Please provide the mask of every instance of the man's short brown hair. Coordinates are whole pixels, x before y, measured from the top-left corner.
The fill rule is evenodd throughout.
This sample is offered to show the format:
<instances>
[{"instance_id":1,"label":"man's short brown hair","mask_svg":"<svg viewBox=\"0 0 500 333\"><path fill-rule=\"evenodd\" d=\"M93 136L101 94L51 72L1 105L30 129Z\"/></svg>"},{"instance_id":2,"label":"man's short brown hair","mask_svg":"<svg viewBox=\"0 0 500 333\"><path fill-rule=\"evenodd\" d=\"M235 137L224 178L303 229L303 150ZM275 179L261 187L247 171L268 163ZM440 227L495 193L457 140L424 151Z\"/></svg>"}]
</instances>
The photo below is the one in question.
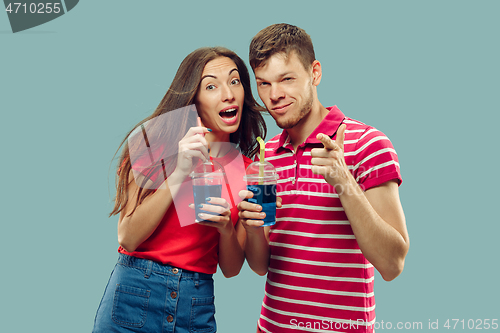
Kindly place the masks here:
<instances>
[{"instance_id":1,"label":"man's short brown hair","mask_svg":"<svg viewBox=\"0 0 500 333\"><path fill-rule=\"evenodd\" d=\"M315 59L315 55L311 37L302 29L296 26L284 23L268 26L255 35L250 44L249 59L250 64L253 70L262 65L273 55L277 53L284 53L287 58L293 50L295 51L299 59L303 64L305 69L309 69Z\"/></svg>"}]
</instances>

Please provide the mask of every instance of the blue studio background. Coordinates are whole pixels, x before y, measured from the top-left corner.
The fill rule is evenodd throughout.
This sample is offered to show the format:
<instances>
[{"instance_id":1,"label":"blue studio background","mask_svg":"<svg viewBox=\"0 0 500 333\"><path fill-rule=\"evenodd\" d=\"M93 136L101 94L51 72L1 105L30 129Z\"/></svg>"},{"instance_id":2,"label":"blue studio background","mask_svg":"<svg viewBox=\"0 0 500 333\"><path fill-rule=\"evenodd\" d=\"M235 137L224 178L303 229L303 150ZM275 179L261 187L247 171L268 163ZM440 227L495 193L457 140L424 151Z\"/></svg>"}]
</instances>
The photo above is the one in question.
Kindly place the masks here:
<instances>
[{"instance_id":1,"label":"blue studio background","mask_svg":"<svg viewBox=\"0 0 500 333\"><path fill-rule=\"evenodd\" d=\"M0 313L1 332L91 332L95 312L117 257L116 217L108 218L114 194L115 150L132 126L152 112L164 95L183 57L200 46L222 45L234 50L248 63L248 45L254 34L272 23L288 22L304 28L312 37L318 58L323 66L323 78L318 90L321 103L326 106L337 105L347 115L378 128L390 137L399 155L403 177L400 193L412 242L403 274L391 282L384 282L377 273L375 285L378 322L404 323L422 322L424 330L437 319L439 331L449 331L444 326L447 319L464 319L466 330L469 318L476 327L483 319L500 319L499 260L498 175L498 148L495 130L499 123L500 51L498 40L500 3L496 1L251 1L242 3L234 1L189 2L110 0L102 1L81 1L71 12L41 26L13 35L6 14L0 13L0 68L1 156L0 244L2 249ZM229 280L216 273L216 303L219 332L254 332L266 278L257 276L245 266L240 275ZM279 132L271 117L265 117L269 127L268 139Z\"/></svg>"}]
</instances>

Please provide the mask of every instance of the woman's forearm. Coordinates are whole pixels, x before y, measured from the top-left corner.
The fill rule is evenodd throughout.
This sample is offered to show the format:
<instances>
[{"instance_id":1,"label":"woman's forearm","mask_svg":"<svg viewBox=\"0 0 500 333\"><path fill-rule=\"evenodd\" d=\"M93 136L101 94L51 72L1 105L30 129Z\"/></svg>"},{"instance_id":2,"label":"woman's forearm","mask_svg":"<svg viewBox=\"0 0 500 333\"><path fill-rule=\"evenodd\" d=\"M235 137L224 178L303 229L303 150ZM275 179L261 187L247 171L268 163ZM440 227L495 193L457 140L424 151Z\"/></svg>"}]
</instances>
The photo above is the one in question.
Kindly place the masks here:
<instances>
[{"instance_id":1,"label":"woman's forearm","mask_svg":"<svg viewBox=\"0 0 500 333\"><path fill-rule=\"evenodd\" d=\"M242 246L238 240L237 233L236 229L231 226L231 231L228 233L221 233L219 243L219 265L224 276L227 278L235 276L239 273L243 264L245 258L244 253Z\"/></svg>"}]
</instances>

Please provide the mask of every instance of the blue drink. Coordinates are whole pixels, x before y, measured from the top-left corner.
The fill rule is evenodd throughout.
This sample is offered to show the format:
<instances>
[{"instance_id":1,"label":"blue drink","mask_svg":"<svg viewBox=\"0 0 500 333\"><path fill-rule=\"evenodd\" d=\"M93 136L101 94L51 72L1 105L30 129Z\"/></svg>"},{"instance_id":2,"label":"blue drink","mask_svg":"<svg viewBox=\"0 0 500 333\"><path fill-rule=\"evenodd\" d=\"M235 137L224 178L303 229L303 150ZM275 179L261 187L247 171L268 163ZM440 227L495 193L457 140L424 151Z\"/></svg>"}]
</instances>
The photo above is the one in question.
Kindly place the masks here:
<instances>
[{"instance_id":1,"label":"blue drink","mask_svg":"<svg viewBox=\"0 0 500 333\"><path fill-rule=\"evenodd\" d=\"M209 197L214 197L221 198L222 186L224 178L224 174L223 167L216 161L209 160L203 163L197 164L190 176L192 178L193 192L193 196L195 208L195 222L206 221L201 219L199 216L200 213L209 214L215 216L221 215L203 210L198 207L201 204L209 204L205 200Z\"/></svg>"},{"instance_id":2,"label":"blue drink","mask_svg":"<svg viewBox=\"0 0 500 333\"><path fill-rule=\"evenodd\" d=\"M266 184L262 185L247 185L247 190L253 192L253 197L249 199L245 199L249 202L261 205L262 207L262 211L267 215L264 219L264 226L269 226L275 224L276 212L276 184Z\"/></svg>"},{"instance_id":3,"label":"blue drink","mask_svg":"<svg viewBox=\"0 0 500 333\"><path fill-rule=\"evenodd\" d=\"M205 211L198 207L199 204L207 204L206 198L211 197L216 197L220 198L222 190L222 185L193 185L193 191L195 210L195 217L197 221L207 221L205 220L201 220L198 215L200 213L215 215L221 215L219 214L215 214L211 212Z\"/></svg>"}]
</instances>

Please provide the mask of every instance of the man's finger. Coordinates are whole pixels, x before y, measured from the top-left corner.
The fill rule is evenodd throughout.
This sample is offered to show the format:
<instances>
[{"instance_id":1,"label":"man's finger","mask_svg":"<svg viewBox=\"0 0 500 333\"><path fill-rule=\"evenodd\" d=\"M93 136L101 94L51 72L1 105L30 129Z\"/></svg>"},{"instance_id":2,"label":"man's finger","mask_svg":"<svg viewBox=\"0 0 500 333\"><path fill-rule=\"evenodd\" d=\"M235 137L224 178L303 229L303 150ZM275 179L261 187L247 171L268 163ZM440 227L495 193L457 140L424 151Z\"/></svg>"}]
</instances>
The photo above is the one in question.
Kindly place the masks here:
<instances>
[{"instance_id":1,"label":"man's finger","mask_svg":"<svg viewBox=\"0 0 500 333\"><path fill-rule=\"evenodd\" d=\"M252 203L245 201L243 201L238 204L238 210L241 212L247 211L254 212L259 212L263 209L262 208L260 205Z\"/></svg>"},{"instance_id":2,"label":"man's finger","mask_svg":"<svg viewBox=\"0 0 500 333\"><path fill-rule=\"evenodd\" d=\"M315 148L311 149L311 155L314 159L314 157L323 158L328 158L330 157L329 150L324 147L322 148Z\"/></svg>"},{"instance_id":3,"label":"man's finger","mask_svg":"<svg viewBox=\"0 0 500 333\"><path fill-rule=\"evenodd\" d=\"M252 220L248 219L250 220L244 220L246 221L242 224L245 226L256 227L262 227L264 223L264 221L262 220Z\"/></svg>"},{"instance_id":4,"label":"man's finger","mask_svg":"<svg viewBox=\"0 0 500 333\"><path fill-rule=\"evenodd\" d=\"M342 148L341 147L337 145L336 141L332 140L329 136L326 135L321 133L322 134L318 134L317 138L321 141L324 147L323 149L325 149L328 151L334 151L339 150Z\"/></svg>"},{"instance_id":5,"label":"man's finger","mask_svg":"<svg viewBox=\"0 0 500 333\"><path fill-rule=\"evenodd\" d=\"M277 197L277 207L281 207L282 205L282 197Z\"/></svg>"},{"instance_id":6,"label":"man's finger","mask_svg":"<svg viewBox=\"0 0 500 333\"><path fill-rule=\"evenodd\" d=\"M344 150L344 144L346 125L344 124L342 124L339 128L336 136L335 143L340 147L343 152Z\"/></svg>"},{"instance_id":7,"label":"man's finger","mask_svg":"<svg viewBox=\"0 0 500 333\"><path fill-rule=\"evenodd\" d=\"M311 160L311 165L320 166L331 166L332 164L332 162L330 158L325 158L313 157Z\"/></svg>"},{"instance_id":8,"label":"man's finger","mask_svg":"<svg viewBox=\"0 0 500 333\"><path fill-rule=\"evenodd\" d=\"M327 149L334 150L338 148L333 140L330 139L330 137L322 133L319 133L316 138L321 141L325 149Z\"/></svg>"},{"instance_id":9,"label":"man's finger","mask_svg":"<svg viewBox=\"0 0 500 333\"><path fill-rule=\"evenodd\" d=\"M313 165L311 169L312 173L316 175L326 176L329 172L329 169L327 167L323 166L319 166Z\"/></svg>"},{"instance_id":10,"label":"man's finger","mask_svg":"<svg viewBox=\"0 0 500 333\"><path fill-rule=\"evenodd\" d=\"M241 190L238 194L239 196L242 200L252 198L253 196L253 192L246 190Z\"/></svg>"},{"instance_id":11,"label":"man's finger","mask_svg":"<svg viewBox=\"0 0 500 333\"><path fill-rule=\"evenodd\" d=\"M262 220L265 218L266 214L262 212L243 211L240 211L238 215L239 218L243 220L247 220L251 219L256 220Z\"/></svg>"}]
</instances>

